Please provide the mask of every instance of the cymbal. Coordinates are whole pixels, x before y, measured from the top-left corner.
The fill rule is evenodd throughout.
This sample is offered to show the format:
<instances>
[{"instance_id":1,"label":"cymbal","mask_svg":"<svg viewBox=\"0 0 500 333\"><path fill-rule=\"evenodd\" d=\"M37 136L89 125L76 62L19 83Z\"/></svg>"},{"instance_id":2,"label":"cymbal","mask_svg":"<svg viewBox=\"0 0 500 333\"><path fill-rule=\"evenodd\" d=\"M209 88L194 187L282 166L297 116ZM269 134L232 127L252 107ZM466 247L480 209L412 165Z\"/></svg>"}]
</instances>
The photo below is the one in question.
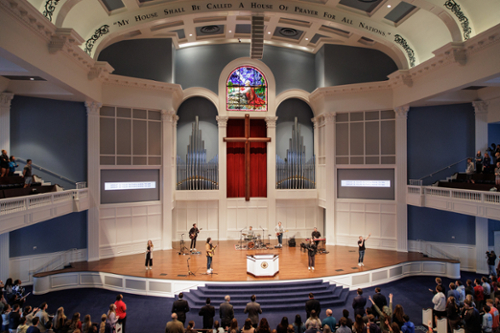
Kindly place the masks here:
<instances>
[{"instance_id":1,"label":"cymbal","mask_svg":"<svg viewBox=\"0 0 500 333\"><path fill-rule=\"evenodd\" d=\"M246 233L242 233L242 235L246 236L247 234Z\"/></svg>"}]
</instances>

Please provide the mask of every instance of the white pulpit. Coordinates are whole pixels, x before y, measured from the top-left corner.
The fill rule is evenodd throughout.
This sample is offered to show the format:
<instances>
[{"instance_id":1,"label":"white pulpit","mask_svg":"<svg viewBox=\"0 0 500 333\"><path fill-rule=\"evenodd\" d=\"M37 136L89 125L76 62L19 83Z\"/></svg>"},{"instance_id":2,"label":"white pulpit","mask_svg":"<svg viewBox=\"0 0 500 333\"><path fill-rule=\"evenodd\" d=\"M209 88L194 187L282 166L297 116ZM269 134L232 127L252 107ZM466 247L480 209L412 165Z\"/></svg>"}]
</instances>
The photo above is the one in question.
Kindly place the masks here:
<instances>
[{"instance_id":1,"label":"white pulpit","mask_svg":"<svg viewBox=\"0 0 500 333\"><path fill-rule=\"evenodd\" d=\"M254 255L247 255L247 273L252 275L256 277L270 277L276 275L279 271L279 254L256 254Z\"/></svg>"}]
</instances>

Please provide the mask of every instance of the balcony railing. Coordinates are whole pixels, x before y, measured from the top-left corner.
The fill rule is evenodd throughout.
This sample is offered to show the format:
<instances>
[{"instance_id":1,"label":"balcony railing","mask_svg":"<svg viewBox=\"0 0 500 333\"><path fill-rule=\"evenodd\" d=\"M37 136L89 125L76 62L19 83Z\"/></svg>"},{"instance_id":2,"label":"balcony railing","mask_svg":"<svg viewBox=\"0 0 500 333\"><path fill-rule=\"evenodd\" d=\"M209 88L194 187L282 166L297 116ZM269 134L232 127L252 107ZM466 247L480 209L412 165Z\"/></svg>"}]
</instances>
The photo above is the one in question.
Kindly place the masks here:
<instances>
[{"instance_id":1,"label":"balcony railing","mask_svg":"<svg viewBox=\"0 0 500 333\"><path fill-rule=\"evenodd\" d=\"M430 186L419 186L407 185L407 193L413 195L422 195L434 197L448 198L461 200L471 202L498 205L500 206L500 192L490 192L470 190L458 189L452 189Z\"/></svg>"}]
</instances>

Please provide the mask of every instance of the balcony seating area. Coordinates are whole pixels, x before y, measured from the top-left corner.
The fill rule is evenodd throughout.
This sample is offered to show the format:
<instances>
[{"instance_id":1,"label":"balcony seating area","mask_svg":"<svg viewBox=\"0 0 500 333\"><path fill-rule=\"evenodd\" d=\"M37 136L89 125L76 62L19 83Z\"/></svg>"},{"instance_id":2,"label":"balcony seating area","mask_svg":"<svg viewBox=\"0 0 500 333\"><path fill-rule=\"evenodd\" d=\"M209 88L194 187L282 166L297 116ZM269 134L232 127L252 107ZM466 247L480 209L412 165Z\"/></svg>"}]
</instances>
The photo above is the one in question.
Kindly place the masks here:
<instances>
[{"instance_id":1,"label":"balcony seating area","mask_svg":"<svg viewBox=\"0 0 500 333\"><path fill-rule=\"evenodd\" d=\"M57 191L57 186L53 185L44 185L40 182L33 182L30 187L24 189L24 178L20 176L14 176L10 177L4 177L0 178L0 199L9 198L28 195L35 194L53 192Z\"/></svg>"},{"instance_id":2,"label":"balcony seating area","mask_svg":"<svg viewBox=\"0 0 500 333\"><path fill-rule=\"evenodd\" d=\"M457 173L448 181L439 181L437 185L440 187L452 188L461 189L481 191L491 191L492 188L496 188L497 191L500 190L500 186L495 186L495 175L490 173L473 174L471 179L475 183L468 182L466 173Z\"/></svg>"}]
</instances>

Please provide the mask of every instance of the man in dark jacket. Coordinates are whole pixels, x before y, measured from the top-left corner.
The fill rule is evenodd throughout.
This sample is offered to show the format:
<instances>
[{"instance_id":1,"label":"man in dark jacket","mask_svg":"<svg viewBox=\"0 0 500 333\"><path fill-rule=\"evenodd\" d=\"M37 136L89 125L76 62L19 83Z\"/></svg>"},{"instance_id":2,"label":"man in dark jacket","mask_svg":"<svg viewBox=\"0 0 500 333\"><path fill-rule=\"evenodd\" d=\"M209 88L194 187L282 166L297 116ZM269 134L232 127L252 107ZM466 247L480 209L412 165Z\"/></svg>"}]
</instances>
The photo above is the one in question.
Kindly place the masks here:
<instances>
[{"instance_id":1,"label":"man in dark jacket","mask_svg":"<svg viewBox=\"0 0 500 333\"><path fill-rule=\"evenodd\" d=\"M221 326L224 330L225 329L230 326L231 321L234 317L234 313L233 306L229 303L230 301L230 296L228 295L226 296L225 297L225 302L220 305L219 311L221 322Z\"/></svg>"},{"instance_id":2,"label":"man in dark jacket","mask_svg":"<svg viewBox=\"0 0 500 333\"><path fill-rule=\"evenodd\" d=\"M186 313L189 312L189 306L187 301L183 299L183 292L179 293L179 299L173 302L172 313L176 313L177 315L177 319L184 325L185 325L186 317Z\"/></svg>"},{"instance_id":3,"label":"man in dark jacket","mask_svg":"<svg viewBox=\"0 0 500 333\"><path fill-rule=\"evenodd\" d=\"M213 327L213 319L215 315L215 309L214 307L210 305L211 301L209 297L206 300L206 305L202 307L198 314L203 317L203 329L212 329Z\"/></svg>"},{"instance_id":4,"label":"man in dark jacket","mask_svg":"<svg viewBox=\"0 0 500 333\"><path fill-rule=\"evenodd\" d=\"M262 314L262 310L259 303L256 302L256 296L252 294L251 298L251 302L247 303L244 313L247 314L248 312L248 317L251 321L254 328L256 328L258 324L259 320L259 314Z\"/></svg>"},{"instance_id":5,"label":"man in dark jacket","mask_svg":"<svg viewBox=\"0 0 500 333\"><path fill-rule=\"evenodd\" d=\"M375 289L375 293L373 296L373 300L375 304L376 305L380 308L378 309L382 309L384 308L382 307L387 305L387 300L385 296L381 294L381 288L377 287ZM372 308L372 312L376 318L377 316L378 318L378 314L373 305Z\"/></svg>"},{"instance_id":6,"label":"man in dark jacket","mask_svg":"<svg viewBox=\"0 0 500 333\"><path fill-rule=\"evenodd\" d=\"M313 293L309 293L309 300L306 302L305 307L307 318L309 318L312 310L315 310L318 315L318 319L321 312L321 308L320 303L318 300L314 299L314 297Z\"/></svg>"},{"instance_id":7,"label":"man in dark jacket","mask_svg":"<svg viewBox=\"0 0 500 333\"><path fill-rule=\"evenodd\" d=\"M355 297L353 301L352 306L354 310L354 317L359 314L363 317L365 313L365 308L367 301L366 299L363 295L362 297L363 291L360 287L357 291L357 296Z\"/></svg>"}]
</instances>

